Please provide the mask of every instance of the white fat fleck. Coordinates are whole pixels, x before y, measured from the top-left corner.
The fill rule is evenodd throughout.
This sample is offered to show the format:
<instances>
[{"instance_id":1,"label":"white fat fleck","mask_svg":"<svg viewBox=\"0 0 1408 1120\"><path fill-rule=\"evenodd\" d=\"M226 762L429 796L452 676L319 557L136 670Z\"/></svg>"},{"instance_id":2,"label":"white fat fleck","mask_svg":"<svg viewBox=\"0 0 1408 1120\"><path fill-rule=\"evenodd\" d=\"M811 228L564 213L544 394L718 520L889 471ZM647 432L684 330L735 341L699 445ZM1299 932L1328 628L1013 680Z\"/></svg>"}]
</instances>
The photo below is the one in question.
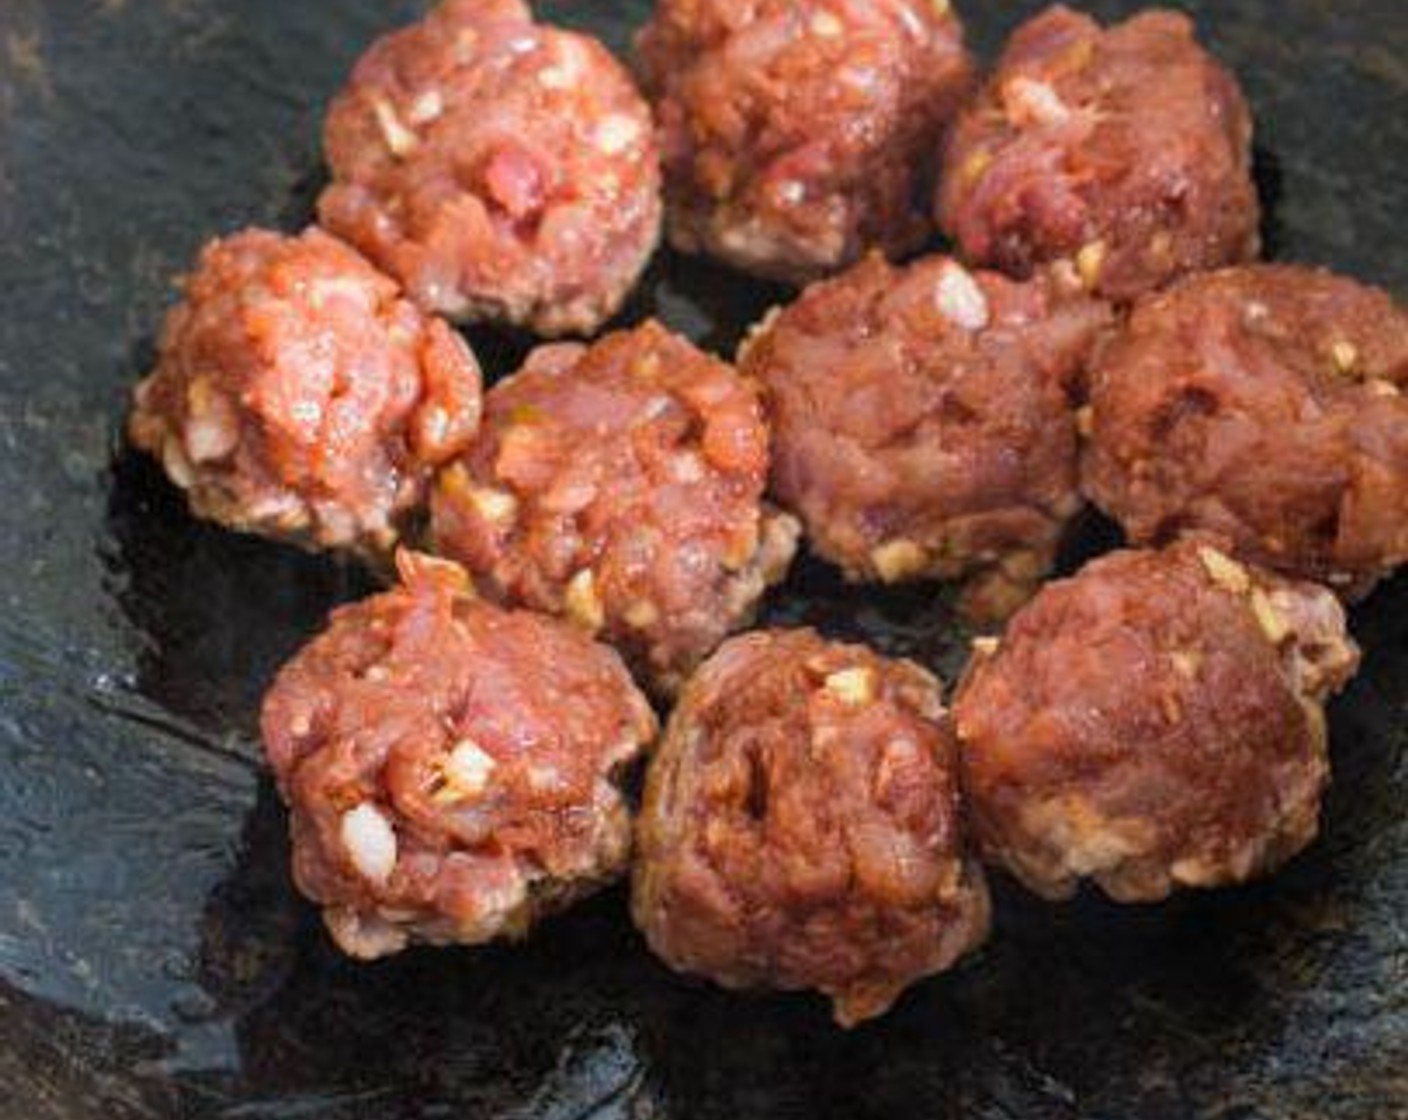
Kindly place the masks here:
<instances>
[{"instance_id":1,"label":"white fat fleck","mask_svg":"<svg viewBox=\"0 0 1408 1120\"><path fill-rule=\"evenodd\" d=\"M191 417L183 432L185 449L190 459L197 464L223 458L233 452L239 441L238 429L226 410L214 409L202 415Z\"/></svg>"},{"instance_id":2,"label":"white fat fleck","mask_svg":"<svg viewBox=\"0 0 1408 1120\"><path fill-rule=\"evenodd\" d=\"M1214 583L1231 593L1240 595L1247 593L1251 585L1249 575L1244 567L1220 551L1210 546L1199 546L1197 551L1201 563Z\"/></svg>"},{"instance_id":3,"label":"white fat fleck","mask_svg":"<svg viewBox=\"0 0 1408 1120\"><path fill-rule=\"evenodd\" d=\"M828 675L825 681L826 690L847 705L856 706L870 703L876 695L877 678L874 670L865 666L855 666L835 671Z\"/></svg>"},{"instance_id":4,"label":"white fat fleck","mask_svg":"<svg viewBox=\"0 0 1408 1120\"><path fill-rule=\"evenodd\" d=\"M805 185L796 180L785 180L776 187L776 194L781 201L790 205L800 204L805 198L806 192Z\"/></svg>"},{"instance_id":5,"label":"white fat fleck","mask_svg":"<svg viewBox=\"0 0 1408 1120\"><path fill-rule=\"evenodd\" d=\"M490 522L499 524L513 520L517 516L518 502L514 495L506 491L488 487L476 487L469 491L470 500L479 514Z\"/></svg>"},{"instance_id":6,"label":"white fat fleck","mask_svg":"<svg viewBox=\"0 0 1408 1120\"><path fill-rule=\"evenodd\" d=\"M968 330L980 330L988 325L990 312L986 298L973 276L961 266L952 261L944 263L936 288L936 304L941 314L956 326Z\"/></svg>"},{"instance_id":7,"label":"white fat fleck","mask_svg":"<svg viewBox=\"0 0 1408 1120\"><path fill-rule=\"evenodd\" d=\"M362 877L379 886L386 884L394 869L397 858L397 839L391 824L383 813L371 803L364 802L343 814L340 825L340 839L355 869Z\"/></svg>"},{"instance_id":8,"label":"white fat fleck","mask_svg":"<svg viewBox=\"0 0 1408 1120\"><path fill-rule=\"evenodd\" d=\"M446 780L455 792L470 796L478 795L486 789L496 765L495 759L471 739L465 738L456 743L443 764L443 772Z\"/></svg>"},{"instance_id":9,"label":"white fat fleck","mask_svg":"<svg viewBox=\"0 0 1408 1120\"><path fill-rule=\"evenodd\" d=\"M597 591L593 572L589 567L577 572L568 583L565 592L565 606L568 617L593 634L602 628L605 620L604 606Z\"/></svg>"},{"instance_id":10,"label":"white fat fleck","mask_svg":"<svg viewBox=\"0 0 1408 1120\"><path fill-rule=\"evenodd\" d=\"M822 9L812 16L810 23L810 31L818 37L832 39L841 37L844 32L844 24L835 14L828 10Z\"/></svg>"},{"instance_id":11,"label":"white fat fleck","mask_svg":"<svg viewBox=\"0 0 1408 1120\"><path fill-rule=\"evenodd\" d=\"M1024 77L1010 79L1004 87L1003 95L1009 114L1020 120L1027 119L1044 125L1061 124L1070 117L1071 111L1049 84Z\"/></svg>"},{"instance_id":12,"label":"white fat fleck","mask_svg":"<svg viewBox=\"0 0 1408 1120\"><path fill-rule=\"evenodd\" d=\"M383 98L375 98L372 103L373 112L387 147L395 156L402 157L413 152L420 142L418 136L404 124L389 101Z\"/></svg>"},{"instance_id":13,"label":"white fat fleck","mask_svg":"<svg viewBox=\"0 0 1408 1120\"><path fill-rule=\"evenodd\" d=\"M671 463L671 473L674 480L679 483L686 484L698 483L704 479L706 474L704 463L698 455L691 452L684 452L674 457Z\"/></svg>"},{"instance_id":14,"label":"white fat fleck","mask_svg":"<svg viewBox=\"0 0 1408 1120\"><path fill-rule=\"evenodd\" d=\"M181 441L175 438L166 438L162 448L162 462L168 476L175 485L184 490L190 489L195 483L195 472L181 445Z\"/></svg>"},{"instance_id":15,"label":"white fat fleck","mask_svg":"<svg viewBox=\"0 0 1408 1120\"><path fill-rule=\"evenodd\" d=\"M643 131L639 122L633 117L626 114L617 113L607 115L597 125L593 133L595 145L606 155L615 155L626 151L638 141Z\"/></svg>"},{"instance_id":16,"label":"white fat fleck","mask_svg":"<svg viewBox=\"0 0 1408 1120\"><path fill-rule=\"evenodd\" d=\"M444 103L442 95L438 89L430 89L419 95L410 105L407 115L410 122L417 125L429 123L439 118L444 110Z\"/></svg>"}]
</instances>

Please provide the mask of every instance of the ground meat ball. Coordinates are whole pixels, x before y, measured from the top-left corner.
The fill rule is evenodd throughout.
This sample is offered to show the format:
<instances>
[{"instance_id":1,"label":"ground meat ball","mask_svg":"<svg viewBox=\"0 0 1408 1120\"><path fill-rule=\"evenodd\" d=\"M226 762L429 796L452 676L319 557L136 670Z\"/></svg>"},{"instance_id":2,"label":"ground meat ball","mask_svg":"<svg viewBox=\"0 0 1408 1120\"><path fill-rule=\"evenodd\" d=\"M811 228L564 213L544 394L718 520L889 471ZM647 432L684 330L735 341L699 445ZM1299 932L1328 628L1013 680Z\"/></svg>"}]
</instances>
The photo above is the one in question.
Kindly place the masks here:
<instances>
[{"instance_id":1,"label":"ground meat ball","mask_svg":"<svg viewBox=\"0 0 1408 1120\"><path fill-rule=\"evenodd\" d=\"M765 321L746 342L741 369L764 384L774 433L772 483L776 498L802 516L813 549L857 580L972 576L964 602L972 614L987 617L1005 615L1025 598L1049 567L1064 522L1077 510L1075 415L1063 386L1079 373L1098 332L1109 320L1108 308L1049 276L1019 284L994 273L970 274L953 261L936 256L899 270L873 256L839 278L813 285L798 301Z\"/></svg>"},{"instance_id":2,"label":"ground meat ball","mask_svg":"<svg viewBox=\"0 0 1408 1120\"><path fill-rule=\"evenodd\" d=\"M972 72L958 19L943 0L662 0L637 43L648 88L656 99L663 141L672 244L686 252L706 252L753 273L787 280L802 281L850 263L871 245L894 255L919 247L929 233L928 203L941 134L968 86Z\"/></svg>"},{"instance_id":3,"label":"ground meat ball","mask_svg":"<svg viewBox=\"0 0 1408 1120\"><path fill-rule=\"evenodd\" d=\"M1253 259L1258 251L1258 205L1251 173L1251 116L1234 78L1195 42L1192 23L1182 14L1154 9L1105 30L1086 15L1055 6L1017 29L981 95L963 112L948 141L938 207L940 223L970 261L1027 276L1038 261L1072 260L1085 282L1108 298L1126 300L1185 272Z\"/></svg>"},{"instance_id":4,"label":"ground meat ball","mask_svg":"<svg viewBox=\"0 0 1408 1120\"><path fill-rule=\"evenodd\" d=\"M660 754L651 767L639 827L633 890L633 915L657 954L678 969L707 976L728 987L816 988L832 1000L837 1021L847 1025L884 1013L909 983L946 968L987 935L989 903L981 871L965 852L954 747L943 727L940 682L911 662L885 659L861 646L827 642L810 630L756 632L729 640L691 679L670 721Z\"/></svg>"},{"instance_id":5,"label":"ground meat ball","mask_svg":"<svg viewBox=\"0 0 1408 1120\"><path fill-rule=\"evenodd\" d=\"M570 618L612 643L666 692L732 629L746 622L765 587L780 580L795 550L797 523L761 503L768 465L768 438L757 391L728 365L695 349L689 342L653 322L587 346L561 343L536 350L520 373L496 385L487 397L485 429L470 452L441 473L432 498L432 527L439 550L463 563L499 598Z\"/></svg>"},{"instance_id":6,"label":"ground meat ball","mask_svg":"<svg viewBox=\"0 0 1408 1120\"><path fill-rule=\"evenodd\" d=\"M327 927L344 952L367 959L397 952L410 942L471 943L523 935L534 920L617 877L627 865L631 825L616 779L655 734L654 717L614 652L558 621L526 612L508 612L475 599L465 573L450 563L404 552L397 558L404 584L389 592L334 612L330 627L283 668L265 701L262 726L267 753L291 812L294 875L300 890L323 907Z\"/></svg>"},{"instance_id":7,"label":"ground meat ball","mask_svg":"<svg viewBox=\"0 0 1408 1120\"><path fill-rule=\"evenodd\" d=\"M447 0L416 25L380 39L356 66L349 85L334 101L325 124L325 145L334 180L319 201L320 219L398 277L419 305L457 319L506 321L548 334L591 332L618 309L658 242L661 213L659 157L649 109L626 73L601 44L586 36L532 23L528 8L515 0Z\"/></svg>"},{"instance_id":8,"label":"ground meat ball","mask_svg":"<svg viewBox=\"0 0 1408 1120\"><path fill-rule=\"evenodd\" d=\"M1179 886L1206 887L1242 881L1274 868L1303 848L1317 833L1320 799L1328 778L1323 700L1351 676L1359 660L1337 601L1327 590L1244 567L1206 544L1183 542L1163 552L1118 552L1091 563L1074 578L1047 585L1012 621L1003 639L982 642L955 701L955 720L974 829L985 854L1046 898L1068 898L1081 878L1093 879L1116 901L1157 901Z\"/></svg>"},{"instance_id":9,"label":"ground meat ball","mask_svg":"<svg viewBox=\"0 0 1408 1120\"><path fill-rule=\"evenodd\" d=\"M346 245L314 228L295 238L253 229L207 245L184 287L185 298L168 316L160 339L157 370L137 387L129 429L134 444L158 457L197 513L237 529L291 540L310 547L351 547L382 555L393 546L407 516L423 501L431 468L464 449L478 425L481 399L480 368L468 348L445 323L425 316L402 297L398 286Z\"/></svg>"},{"instance_id":10,"label":"ground meat ball","mask_svg":"<svg viewBox=\"0 0 1408 1120\"><path fill-rule=\"evenodd\" d=\"M1094 367L1084 481L1088 494L1120 522L1135 542L1160 541L1187 531L1208 536L1223 547L1291 575L1324 580L1350 594L1363 591L1408 558L1408 397L1408 313L1382 291L1311 269L1266 264L1189 278L1164 294L1137 304L1126 330L1104 352Z\"/></svg>"}]
</instances>

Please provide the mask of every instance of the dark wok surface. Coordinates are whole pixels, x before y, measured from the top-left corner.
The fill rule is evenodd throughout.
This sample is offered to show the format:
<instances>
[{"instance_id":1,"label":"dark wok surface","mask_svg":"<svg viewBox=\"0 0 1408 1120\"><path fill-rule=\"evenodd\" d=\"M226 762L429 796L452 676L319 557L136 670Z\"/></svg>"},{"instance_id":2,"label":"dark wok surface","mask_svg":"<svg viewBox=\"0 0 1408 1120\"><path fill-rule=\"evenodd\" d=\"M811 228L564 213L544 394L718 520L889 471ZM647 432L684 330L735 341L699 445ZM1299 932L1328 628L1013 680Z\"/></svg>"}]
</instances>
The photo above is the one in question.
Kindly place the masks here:
<instances>
[{"instance_id":1,"label":"dark wok surface","mask_svg":"<svg viewBox=\"0 0 1408 1120\"><path fill-rule=\"evenodd\" d=\"M0 562L7 576L0 613L0 1116L7 1120L121 1120L137 1116L226 1118L589 1117L1344 1118L1408 1117L1408 822L1408 578L1383 587L1352 620L1368 652L1363 675L1332 711L1336 775L1324 837L1283 875L1257 887L1123 911L1090 899L1051 909L1000 888L995 939L970 965L913 991L888 1019L847 1035L831 1029L821 1002L799 997L740 999L677 979L648 958L613 892L552 923L523 949L417 952L368 968L339 959L287 882L282 812L258 766L255 708L268 677L336 601L366 591L357 571L194 523L153 468L120 448L116 427L176 274L205 236L249 223L300 224L317 187L319 109L364 44L417 7L401 0L0 0ZM1408 261L1400 230L1408 125L1408 10L1401 0L1211 0L1194 6L1213 45L1239 70L1257 111L1273 253L1337 266L1408 294ZM932 589L861 597L809 565L774 600L774 618L805 619L926 659L952 679L964 643ZM653 310L702 341L723 347L777 295L710 268L663 260L632 314ZM620 48L644 2L543 2L542 14L598 29ZM971 31L985 53L1035 4L965 2ZM479 337L500 372L522 341ZM1090 524L1071 555L1110 544L1109 531Z\"/></svg>"}]
</instances>

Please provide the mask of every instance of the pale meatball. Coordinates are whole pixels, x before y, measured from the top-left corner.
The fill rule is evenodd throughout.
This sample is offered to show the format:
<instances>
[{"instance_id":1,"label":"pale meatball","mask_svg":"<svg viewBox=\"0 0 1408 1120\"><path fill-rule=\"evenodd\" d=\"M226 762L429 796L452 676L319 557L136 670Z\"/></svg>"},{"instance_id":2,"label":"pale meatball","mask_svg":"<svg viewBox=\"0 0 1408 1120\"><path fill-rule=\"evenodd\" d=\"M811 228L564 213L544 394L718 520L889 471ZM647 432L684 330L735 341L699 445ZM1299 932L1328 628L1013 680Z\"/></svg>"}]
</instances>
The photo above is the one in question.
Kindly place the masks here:
<instances>
[{"instance_id":1,"label":"pale meatball","mask_svg":"<svg viewBox=\"0 0 1408 1120\"><path fill-rule=\"evenodd\" d=\"M707 253L748 272L798 283L845 266L872 246L894 255L919 247L931 231L927 200L932 192L942 134L971 80L972 66L963 46L961 24L946 0L662 0L637 43L648 90L655 101L662 136L671 242L682 251Z\"/></svg>"},{"instance_id":2,"label":"pale meatball","mask_svg":"<svg viewBox=\"0 0 1408 1120\"><path fill-rule=\"evenodd\" d=\"M517 0L446 0L417 24L389 35L371 46L330 108L323 137L333 179L318 203L319 219L401 280L420 306L458 320L496 320L548 334L591 333L616 311L634 286L658 242L662 211L659 157L650 110L619 63L591 37L532 22L530 10Z\"/></svg>"},{"instance_id":3,"label":"pale meatball","mask_svg":"<svg viewBox=\"0 0 1408 1120\"><path fill-rule=\"evenodd\" d=\"M479 424L481 371L470 349L444 322L425 315L403 297L398 285L345 244L313 228L295 237L254 229L207 243L161 333L156 370L137 387L128 428L134 444L158 458L197 514L236 529L292 541L307 547L349 548L385 558L422 505L432 470L467 446Z\"/></svg>"},{"instance_id":4,"label":"pale meatball","mask_svg":"<svg viewBox=\"0 0 1408 1120\"><path fill-rule=\"evenodd\" d=\"M652 322L605 337L592 345L559 344L535 350L519 373L496 385L487 396L484 430L472 449L441 473L432 497L432 528L437 549L466 565L492 596L568 618L618 647L661 691L668 693L730 631L748 623L766 587L781 580L796 548L797 524L762 502L768 464L768 435L756 389L729 365L700 351L685 339Z\"/></svg>"},{"instance_id":5,"label":"pale meatball","mask_svg":"<svg viewBox=\"0 0 1408 1120\"><path fill-rule=\"evenodd\" d=\"M334 612L330 626L284 666L264 702L262 729L268 757L291 814L294 877L300 890L323 908L325 922L336 943L353 957L374 958L399 951L412 942L477 944L497 937L521 937L538 918L616 879L628 866L631 822L619 782L656 734L655 718L615 653L562 622L527 612L506 611L476 598L463 571L449 563L403 551L398 558L403 583L391 591Z\"/></svg>"}]
</instances>

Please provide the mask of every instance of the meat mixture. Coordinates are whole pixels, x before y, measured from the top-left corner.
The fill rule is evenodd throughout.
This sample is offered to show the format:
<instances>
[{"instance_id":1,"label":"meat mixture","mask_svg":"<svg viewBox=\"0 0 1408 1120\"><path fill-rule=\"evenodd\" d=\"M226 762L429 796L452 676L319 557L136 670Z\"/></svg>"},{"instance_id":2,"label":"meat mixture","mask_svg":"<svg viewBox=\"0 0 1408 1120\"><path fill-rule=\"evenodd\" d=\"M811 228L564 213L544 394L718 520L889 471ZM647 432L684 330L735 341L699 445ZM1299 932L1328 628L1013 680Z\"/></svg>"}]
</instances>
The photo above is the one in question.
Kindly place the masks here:
<instances>
[{"instance_id":1,"label":"meat mixture","mask_svg":"<svg viewBox=\"0 0 1408 1120\"><path fill-rule=\"evenodd\" d=\"M295 541L308 547L347 547L385 556L424 497L433 468L466 448L479 423L481 374L473 354L453 331L403 298L399 287L351 248L314 228L295 238L253 229L208 244L184 286L184 300L166 317L155 371L138 385L128 430L134 444L158 458L197 514L236 529Z\"/></svg>"},{"instance_id":2,"label":"meat mixture","mask_svg":"<svg viewBox=\"0 0 1408 1120\"><path fill-rule=\"evenodd\" d=\"M1191 532L1206 536L1224 548L1290 575L1326 581L1347 594L1361 593L1408 558L1408 313L1384 292L1322 271L1285 265L1260 265L1191 277L1162 295L1139 302L1124 333L1105 350L1094 367L1083 474L1086 491L1141 544Z\"/></svg>"},{"instance_id":3,"label":"meat mixture","mask_svg":"<svg viewBox=\"0 0 1408 1120\"><path fill-rule=\"evenodd\" d=\"M1207 544L1187 540L1162 551L1123 551L1096 560L1071 579L1049 584L1012 621L1002 640L983 640L955 701L955 722L974 829L984 854L1044 897L1066 898L1087 878L1118 901L1158 901L1177 887L1209 887L1243 881L1279 866L1313 839L1328 772L1323 701L1352 675L1359 659L1337 598L1318 585L1291 582L1241 564Z\"/></svg>"},{"instance_id":4,"label":"meat mixture","mask_svg":"<svg viewBox=\"0 0 1408 1120\"><path fill-rule=\"evenodd\" d=\"M357 64L349 84L333 102L325 126L325 146L334 179L319 201L320 220L400 279L419 306L461 320L498 320L549 334L590 333L615 312L639 276L658 242L661 213L659 156L650 112L628 75L600 43L588 37L536 23L520 0L446 0L420 23L380 39Z\"/></svg>"},{"instance_id":5,"label":"meat mixture","mask_svg":"<svg viewBox=\"0 0 1408 1120\"><path fill-rule=\"evenodd\" d=\"M985 938L990 908L982 872L966 851L954 746L944 727L939 681L911 662L883 658L862 646L827 642L810 630L758 631L729 640L691 678L670 721L661 750L650 769L638 830L632 904L635 919L654 951L672 966L734 988L816 989L831 999L837 1021L847 1026L884 1013L910 983L944 969Z\"/></svg>"},{"instance_id":6,"label":"meat mixture","mask_svg":"<svg viewBox=\"0 0 1408 1120\"><path fill-rule=\"evenodd\" d=\"M1259 206L1251 173L1251 117L1235 79L1196 42L1190 19L1172 11L1150 10L1104 30L1090 17L1057 5L1017 29L981 95L963 111L949 138L938 205L939 221L969 261L1026 277L1039 262L1068 261L1088 286L1110 299L1125 300L1162 285L1178 274L1253 259L1258 251Z\"/></svg>"},{"instance_id":7,"label":"meat mixture","mask_svg":"<svg viewBox=\"0 0 1408 1120\"><path fill-rule=\"evenodd\" d=\"M988 272L971 273L950 259L935 256L900 269L874 255L842 276L811 286L798 301L764 321L745 344L740 368L764 386L773 432L772 487L779 501L802 516L812 548L855 580L971 577L963 600L971 616L1003 617L1024 600L1049 568L1063 525L1078 508L1076 418L1065 388L1079 374L1110 311L1068 281L1046 274L1022 284Z\"/></svg>"},{"instance_id":8,"label":"meat mixture","mask_svg":"<svg viewBox=\"0 0 1408 1120\"><path fill-rule=\"evenodd\" d=\"M656 104L664 152L671 242L682 251L708 253L746 271L799 283L852 262L869 246L895 255L918 247L930 233L929 207L942 133L970 83L973 65L963 47L961 26L947 0L663 0L637 41L642 71Z\"/></svg>"},{"instance_id":9,"label":"meat mixture","mask_svg":"<svg viewBox=\"0 0 1408 1120\"><path fill-rule=\"evenodd\" d=\"M628 864L630 819L617 780L655 736L655 719L615 653L559 621L526 612L506 611L477 599L464 572L451 563L403 551L397 558L403 582L392 591L334 612L330 627L283 668L265 700L262 725L267 754L291 813L294 876L301 891L322 906L327 928L344 952L364 960L395 953L411 942L476 944L498 937L521 937L536 919L618 877Z\"/></svg>"},{"instance_id":10,"label":"meat mixture","mask_svg":"<svg viewBox=\"0 0 1408 1120\"><path fill-rule=\"evenodd\" d=\"M432 527L438 550L468 566L488 592L501 599L569 618L617 647L662 690L668 692L731 630L747 623L765 587L781 579L795 550L798 525L761 502L769 461L768 435L757 390L732 369L654 322L585 345L564 343L536 349L521 371L488 393L483 437L440 475L432 497Z\"/></svg>"}]
</instances>

